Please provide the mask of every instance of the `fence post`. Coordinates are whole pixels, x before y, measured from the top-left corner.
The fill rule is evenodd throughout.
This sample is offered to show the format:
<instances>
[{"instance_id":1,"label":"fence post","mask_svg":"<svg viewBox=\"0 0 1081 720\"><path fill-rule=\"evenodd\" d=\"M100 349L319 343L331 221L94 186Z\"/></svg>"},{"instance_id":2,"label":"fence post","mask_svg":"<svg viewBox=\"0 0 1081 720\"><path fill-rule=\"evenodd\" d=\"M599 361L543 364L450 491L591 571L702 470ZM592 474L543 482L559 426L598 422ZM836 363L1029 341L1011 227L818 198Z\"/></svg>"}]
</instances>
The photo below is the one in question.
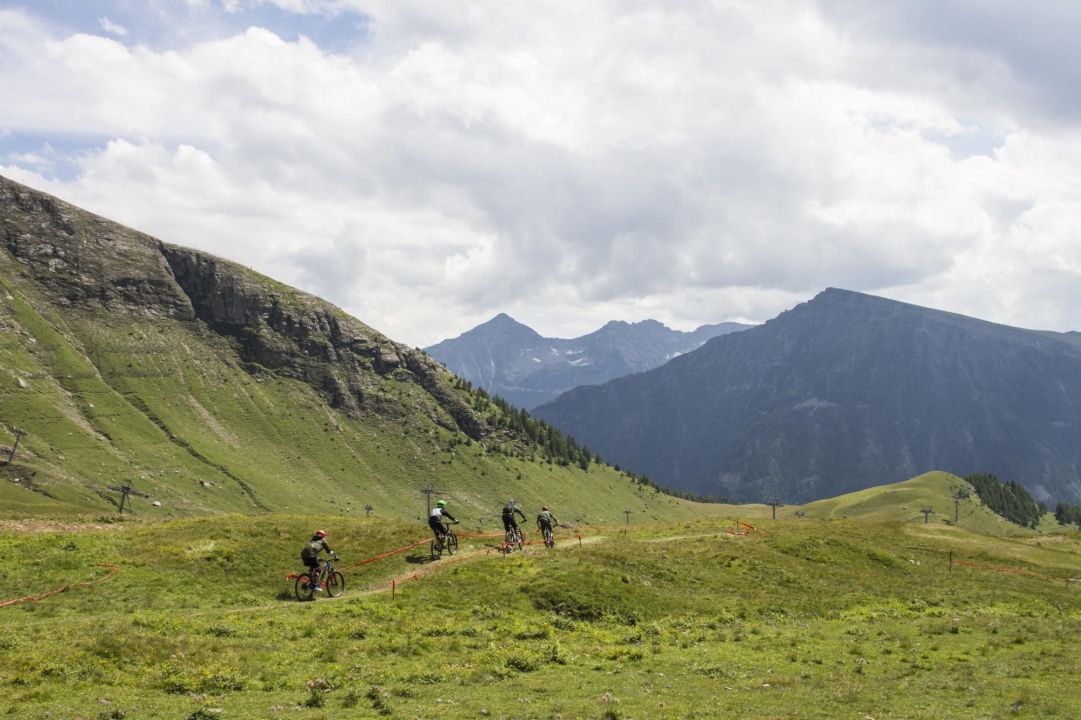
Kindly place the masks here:
<instances>
[{"instance_id":1,"label":"fence post","mask_svg":"<svg viewBox=\"0 0 1081 720\"><path fill-rule=\"evenodd\" d=\"M949 574L952 574L952 549L948 551L949 561Z\"/></svg>"},{"instance_id":2,"label":"fence post","mask_svg":"<svg viewBox=\"0 0 1081 720\"><path fill-rule=\"evenodd\" d=\"M13 463L14 458L19 442L25 433L20 428L15 430L16 435L15 440L6 461L1 464L7 465Z\"/></svg>"}]
</instances>

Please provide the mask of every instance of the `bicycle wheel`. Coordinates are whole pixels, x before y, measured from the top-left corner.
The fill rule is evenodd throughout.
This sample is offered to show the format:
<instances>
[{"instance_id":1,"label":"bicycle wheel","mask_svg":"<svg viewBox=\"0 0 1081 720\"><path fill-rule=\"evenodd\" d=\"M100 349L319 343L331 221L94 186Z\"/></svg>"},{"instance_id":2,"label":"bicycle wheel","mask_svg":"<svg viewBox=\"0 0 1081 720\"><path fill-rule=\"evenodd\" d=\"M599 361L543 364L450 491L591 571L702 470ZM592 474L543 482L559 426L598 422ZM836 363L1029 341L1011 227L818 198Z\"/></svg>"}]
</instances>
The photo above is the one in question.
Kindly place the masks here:
<instances>
[{"instance_id":1,"label":"bicycle wheel","mask_svg":"<svg viewBox=\"0 0 1081 720\"><path fill-rule=\"evenodd\" d=\"M435 560L440 558L442 553L442 544L436 540L432 540L430 545L431 553L431 559Z\"/></svg>"},{"instance_id":2,"label":"bicycle wheel","mask_svg":"<svg viewBox=\"0 0 1081 720\"><path fill-rule=\"evenodd\" d=\"M520 528L515 534L515 541L520 551L524 551L524 539Z\"/></svg>"},{"instance_id":3,"label":"bicycle wheel","mask_svg":"<svg viewBox=\"0 0 1081 720\"><path fill-rule=\"evenodd\" d=\"M344 593L345 583L342 573L334 571L328 575L326 582L326 590L328 595L335 598L339 597Z\"/></svg>"},{"instance_id":4,"label":"bicycle wheel","mask_svg":"<svg viewBox=\"0 0 1081 720\"><path fill-rule=\"evenodd\" d=\"M311 581L310 576L307 572L298 576L296 580L294 589L297 600L302 601L312 600L314 592L314 585Z\"/></svg>"},{"instance_id":5,"label":"bicycle wheel","mask_svg":"<svg viewBox=\"0 0 1081 720\"><path fill-rule=\"evenodd\" d=\"M457 551L458 545L458 540L456 534L453 532L448 532L446 540L446 547L448 555L453 555Z\"/></svg>"}]
</instances>

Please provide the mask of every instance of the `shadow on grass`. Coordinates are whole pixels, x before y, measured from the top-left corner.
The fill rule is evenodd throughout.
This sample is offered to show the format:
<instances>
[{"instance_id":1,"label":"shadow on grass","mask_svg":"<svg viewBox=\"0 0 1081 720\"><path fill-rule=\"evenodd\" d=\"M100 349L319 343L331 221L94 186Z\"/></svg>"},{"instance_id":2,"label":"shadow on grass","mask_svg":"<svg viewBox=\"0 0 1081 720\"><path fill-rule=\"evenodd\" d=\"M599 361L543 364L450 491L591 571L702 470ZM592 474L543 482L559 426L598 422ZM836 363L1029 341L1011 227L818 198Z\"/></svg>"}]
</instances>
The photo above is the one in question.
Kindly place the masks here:
<instances>
[{"instance_id":1,"label":"shadow on grass","mask_svg":"<svg viewBox=\"0 0 1081 720\"><path fill-rule=\"evenodd\" d=\"M432 557L430 554L425 554L419 555L416 554L412 555L408 555L405 559L408 564L422 565L434 562L438 559Z\"/></svg>"}]
</instances>

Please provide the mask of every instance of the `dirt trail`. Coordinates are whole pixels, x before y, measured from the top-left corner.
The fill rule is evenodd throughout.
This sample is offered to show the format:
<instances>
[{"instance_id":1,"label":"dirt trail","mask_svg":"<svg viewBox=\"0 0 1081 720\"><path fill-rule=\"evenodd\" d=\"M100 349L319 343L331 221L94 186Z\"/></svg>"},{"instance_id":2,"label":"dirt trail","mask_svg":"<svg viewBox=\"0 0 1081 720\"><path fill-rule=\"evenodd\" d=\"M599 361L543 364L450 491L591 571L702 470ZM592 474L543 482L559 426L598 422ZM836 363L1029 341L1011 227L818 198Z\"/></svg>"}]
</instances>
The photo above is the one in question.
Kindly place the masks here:
<instances>
[{"instance_id":1,"label":"dirt trail","mask_svg":"<svg viewBox=\"0 0 1081 720\"><path fill-rule=\"evenodd\" d=\"M730 536L728 531L697 535L679 535L656 538L650 538L645 540L645 542L657 543L666 542L672 542L682 540L698 540L710 538Z\"/></svg>"},{"instance_id":2,"label":"dirt trail","mask_svg":"<svg viewBox=\"0 0 1081 720\"><path fill-rule=\"evenodd\" d=\"M453 556L444 556L440 559L424 563L411 571L405 572L391 579L384 580L381 585L369 585L363 592L367 594L390 591L393 583L399 586L412 580L416 580L441 570L478 557L491 555L498 558L500 554L498 543L492 543L483 548L461 552ZM543 552L548 552L541 542L532 542L517 556L526 557ZM557 545L553 550L557 551L571 547L578 547L577 539L569 539L562 542L557 541ZM583 545L597 543L607 539L605 536L591 536L581 540ZM509 560L516 555L512 554L499 560Z\"/></svg>"},{"instance_id":3,"label":"dirt trail","mask_svg":"<svg viewBox=\"0 0 1081 720\"><path fill-rule=\"evenodd\" d=\"M0 532L24 533L69 532L116 531L122 529L122 523L104 523L100 524L81 522L71 522L51 520L21 520L5 519L0 521Z\"/></svg>"}]
</instances>

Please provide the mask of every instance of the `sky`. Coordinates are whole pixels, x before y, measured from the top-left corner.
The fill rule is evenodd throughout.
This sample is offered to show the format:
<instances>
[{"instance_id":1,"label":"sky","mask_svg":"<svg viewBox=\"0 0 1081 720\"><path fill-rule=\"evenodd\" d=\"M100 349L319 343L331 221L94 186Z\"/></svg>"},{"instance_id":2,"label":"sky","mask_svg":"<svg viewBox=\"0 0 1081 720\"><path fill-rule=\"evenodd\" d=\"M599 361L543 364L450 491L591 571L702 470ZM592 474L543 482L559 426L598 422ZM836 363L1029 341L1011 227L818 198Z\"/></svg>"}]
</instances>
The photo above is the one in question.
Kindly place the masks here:
<instances>
[{"instance_id":1,"label":"sky","mask_svg":"<svg viewBox=\"0 0 1081 720\"><path fill-rule=\"evenodd\" d=\"M612 320L657 319L679 330L722 321L762 322L829 287L840 287L1022 327L1081 331L1081 21L1081 3L1046 0L591 0L457 0L0 0L0 174L165 240L211 252L327 299L394 339L420 348L453 337L503 311L549 337L578 337Z\"/></svg>"}]
</instances>

